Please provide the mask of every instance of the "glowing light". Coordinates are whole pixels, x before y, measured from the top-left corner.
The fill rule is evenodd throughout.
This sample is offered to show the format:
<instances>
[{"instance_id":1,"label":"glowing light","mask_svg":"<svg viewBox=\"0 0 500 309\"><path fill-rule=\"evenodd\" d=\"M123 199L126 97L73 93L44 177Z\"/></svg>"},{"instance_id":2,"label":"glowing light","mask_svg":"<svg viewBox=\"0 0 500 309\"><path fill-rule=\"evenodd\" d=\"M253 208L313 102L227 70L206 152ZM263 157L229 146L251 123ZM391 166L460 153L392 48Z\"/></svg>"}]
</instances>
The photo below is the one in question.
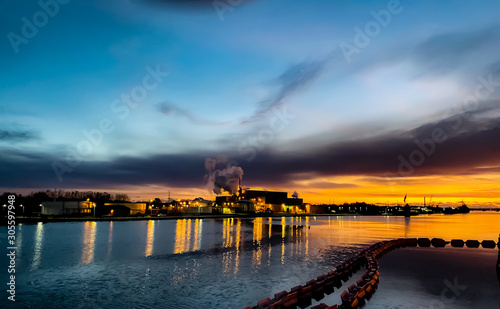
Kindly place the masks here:
<instances>
[{"instance_id":1,"label":"glowing light","mask_svg":"<svg viewBox=\"0 0 500 309\"><path fill-rule=\"evenodd\" d=\"M88 264L92 262L94 258L95 240L97 223L94 221L88 221L84 223L83 240L83 246L82 251L81 264Z\"/></svg>"},{"instance_id":2,"label":"glowing light","mask_svg":"<svg viewBox=\"0 0 500 309\"><path fill-rule=\"evenodd\" d=\"M202 219L196 219L195 223L194 232L194 240L193 251L195 251L200 250L201 246L202 232Z\"/></svg>"},{"instance_id":3,"label":"glowing light","mask_svg":"<svg viewBox=\"0 0 500 309\"><path fill-rule=\"evenodd\" d=\"M262 249L260 245L261 240L262 240L263 219L264 218L260 217L254 219L253 236L253 241L254 245L258 245L258 248L254 249L253 254L253 262L252 260L253 265L260 265L262 260Z\"/></svg>"},{"instance_id":4,"label":"glowing light","mask_svg":"<svg viewBox=\"0 0 500 309\"><path fill-rule=\"evenodd\" d=\"M176 223L175 243L174 248L174 252L175 254L184 253L186 250L185 238L186 232L186 219L178 219Z\"/></svg>"},{"instance_id":5,"label":"glowing light","mask_svg":"<svg viewBox=\"0 0 500 309\"><path fill-rule=\"evenodd\" d=\"M109 227L108 242L108 246L107 257L110 258L112 249L113 233L113 221L110 221Z\"/></svg>"},{"instance_id":6,"label":"glowing light","mask_svg":"<svg viewBox=\"0 0 500 309\"><path fill-rule=\"evenodd\" d=\"M39 266L41 261L41 255L43 247L43 241L44 227L42 221L37 224L35 235L35 244L34 255L31 267L32 270L36 270Z\"/></svg>"},{"instance_id":7,"label":"glowing light","mask_svg":"<svg viewBox=\"0 0 500 309\"><path fill-rule=\"evenodd\" d=\"M153 251L154 240L154 236L155 224L154 220L150 220L148 221L147 238L145 254L146 257L151 256Z\"/></svg>"}]
</instances>

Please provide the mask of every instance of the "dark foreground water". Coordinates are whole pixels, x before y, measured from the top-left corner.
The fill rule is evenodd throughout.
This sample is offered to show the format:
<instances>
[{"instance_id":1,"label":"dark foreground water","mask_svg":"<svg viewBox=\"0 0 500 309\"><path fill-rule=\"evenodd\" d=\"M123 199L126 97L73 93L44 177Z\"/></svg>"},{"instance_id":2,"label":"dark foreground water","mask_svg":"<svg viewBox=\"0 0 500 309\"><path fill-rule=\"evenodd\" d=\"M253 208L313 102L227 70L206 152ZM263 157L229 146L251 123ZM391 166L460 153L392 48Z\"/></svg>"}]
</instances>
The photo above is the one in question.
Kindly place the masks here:
<instances>
[{"instance_id":1,"label":"dark foreground water","mask_svg":"<svg viewBox=\"0 0 500 309\"><path fill-rule=\"evenodd\" d=\"M288 289L329 271L334 266L363 247L381 240L405 237L440 237L446 239L497 239L500 231L500 213L474 212L467 215L431 215L407 219L399 217L336 217L229 219L198 219L115 222L77 222L22 225L17 227L16 303L8 302L6 288L1 291L0 308L239 308L243 308L284 289ZM414 248L392 252L381 260L381 280L379 289L365 308L500 308L500 284L495 273L499 249L432 249ZM0 243L5 253L0 257L2 283L4 287L8 281L6 249L7 227L0 227ZM468 289L459 295L445 294L447 298L444 302L442 296L447 280L453 283L456 277L460 286L466 284ZM329 304L339 303L336 293L324 299Z\"/></svg>"}]
</instances>

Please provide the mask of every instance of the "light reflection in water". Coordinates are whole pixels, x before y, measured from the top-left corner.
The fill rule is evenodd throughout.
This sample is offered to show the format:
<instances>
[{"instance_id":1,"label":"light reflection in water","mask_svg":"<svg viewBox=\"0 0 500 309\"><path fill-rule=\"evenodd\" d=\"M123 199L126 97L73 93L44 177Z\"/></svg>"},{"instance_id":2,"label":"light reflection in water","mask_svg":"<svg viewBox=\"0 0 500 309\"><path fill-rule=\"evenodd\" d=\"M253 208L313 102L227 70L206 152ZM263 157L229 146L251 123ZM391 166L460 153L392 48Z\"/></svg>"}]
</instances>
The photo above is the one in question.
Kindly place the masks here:
<instances>
[{"instance_id":1,"label":"light reflection in water","mask_svg":"<svg viewBox=\"0 0 500 309\"><path fill-rule=\"evenodd\" d=\"M39 266L41 261L41 256L43 245L43 236L44 230L43 232L44 227L42 222L38 222L35 233L35 243L34 254L31 267L32 270L36 270Z\"/></svg>"},{"instance_id":2,"label":"light reflection in water","mask_svg":"<svg viewBox=\"0 0 500 309\"><path fill-rule=\"evenodd\" d=\"M240 244L241 240L244 236L243 233L244 233L241 229L241 220L239 219L237 219L236 234L235 239L236 237L236 248L235 267L234 271L235 275L237 273L239 268L240 252Z\"/></svg>"},{"instance_id":3,"label":"light reflection in water","mask_svg":"<svg viewBox=\"0 0 500 309\"><path fill-rule=\"evenodd\" d=\"M269 226L268 235L269 239L271 239L272 233L272 218L270 217L268 218L269 222ZM272 245L269 245L268 254L268 266L272 265L271 264L271 259Z\"/></svg>"},{"instance_id":4,"label":"light reflection in water","mask_svg":"<svg viewBox=\"0 0 500 309\"><path fill-rule=\"evenodd\" d=\"M203 220L197 218L194 223L194 231L192 231L192 219L178 219L176 223L175 243L174 248L174 253L179 254L184 253L190 251L195 251L200 250L201 246L202 234L202 230ZM193 234L193 237L190 235Z\"/></svg>"},{"instance_id":5,"label":"light reflection in water","mask_svg":"<svg viewBox=\"0 0 500 309\"><path fill-rule=\"evenodd\" d=\"M233 236L234 224L234 217L229 219L223 219L223 248L231 248L233 245L233 241L235 244L235 251L231 250L223 253L222 258L223 272L226 273L230 271L233 260L233 254L234 256L234 273L238 273L239 263L241 235L241 220L237 218L236 231L236 235Z\"/></svg>"},{"instance_id":6,"label":"light reflection in water","mask_svg":"<svg viewBox=\"0 0 500 309\"><path fill-rule=\"evenodd\" d=\"M186 231L186 219L178 219L176 223L175 243L174 248L174 254L183 253L186 251L185 239Z\"/></svg>"},{"instance_id":7,"label":"light reflection in water","mask_svg":"<svg viewBox=\"0 0 500 309\"><path fill-rule=\"evenodd\" d=\"M89 222L91 221L87 221L84 225L83 238L83 246L82 251L81 264L88 264L92 262L94 257L95 242L96 230L97 223L95 221Z\"/></svg>"},{"instance_id":8,"label":"light reflection in water","mask_svg":"<svg viewBox=\"0 0 500 309\"><path fill-rule=\"evenodd\" d=\"M191 232L192 228L191 223L191 219L188 219L186 223L186 231L184 243L186 247L185 247L184 251L187 252L191 250Z\"/></svg>"},{"instance_id":9,"label":"light reflection in water","mask_svg":"<svg viewBox=\"0 0 500 309\"><path fill-rule=\"evenodd\" d=\"M223 247L226 248L231 247L232 245L233 240L231 232L233 224L234 224L233 218L227 218L223 220Z\"/></svg>"},{"instance_id":10,"label":"light reflection in water","mask_svg":"<svg viewBox=\"0 0 500 309\"><path fill-rule=\"evenodd\" d=\"M285 232L286 222L285 217L282 217L281 223L282 227L282 248L281 261L282 265L284 265L285 247Z\"/></svg>"},{"instance_id":11,"label":"light reflection in water","mask_svg":"<svg viewBox=\"0 0 500 309\"><path fill-rule=\"evenodd\" d=\"M154 236L155 224L154 220L150 220L148 221L147 236L147 240L145 252L145 256L147 257L152 255L154 242Z\"/></svg>"},{"instance_id":12,"label":"light reflection in water","mask_svg":"<svg viewBox=\"0 0 500 309\"><path fill-rule=\"evenodd\" d=\"M16 238L15 242L17 250L16 254L18 258L19 257L22 256L22 251L23 235L22 233L23 225L22 223L18 225L16 229Z\"/></svg>"},{"instance_id":13,"label":"light reflection in water","mask_svg":"<svg viewBox=\"0 0 500 309\"><path fill-rule=\"evenodd\" d=\"M260 217L254 219L253 234L253 241L254 245L258 245L258 247L254 249L253 254L253 258L252 263L255 267L255 265L260 265L262 260L262 249L260 245L263 237L263 223L263 219L264 218Z\"/></svg>"},{"instance_id":14,"label":"light reflection in water","mask_svg":"<svg viewBox=\"0 0 500 309\"><path fill-rule=\"evenodd\" d=\"M306 228L305 234L306 238L305 251L305 255L308 256L309 248L309 229L310 225L309 221L309 217L306 217L305 224L305 230Z\"/></svg>"},{"instance_id":15,"label":"light reflection in water","mask_svg":"<svg viewBox=\"0 0 500 309\"><path fill-rule=\"evenodd\" d=\"M202 219L196 219L195 222L194 240L194 244L193 251L195 251L200 250L201 246L202 232Z\"/></svg>"},{"instance_id":16,"label":"light reflection in water","mask_svg":"<svg viewBox=\"0 0 500 309\"><path fill-rule=\"evenodd\" d=\"M113 221L110 221L109 228L108 241L108 245L107 258L109 259L111 256L112 249L113 233Z\"/></svg>"}]
</instances>

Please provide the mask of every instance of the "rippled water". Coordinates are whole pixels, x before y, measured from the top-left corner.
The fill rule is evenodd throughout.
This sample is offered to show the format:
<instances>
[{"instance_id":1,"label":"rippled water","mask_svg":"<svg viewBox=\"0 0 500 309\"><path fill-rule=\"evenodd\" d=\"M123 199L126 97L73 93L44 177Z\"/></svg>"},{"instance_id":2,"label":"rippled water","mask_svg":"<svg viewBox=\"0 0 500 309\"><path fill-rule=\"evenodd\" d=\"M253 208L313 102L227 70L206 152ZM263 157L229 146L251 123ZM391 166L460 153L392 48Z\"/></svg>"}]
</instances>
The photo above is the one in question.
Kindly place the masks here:
<instances>
[{"instance_id":1,"label":"rippled water","mask_svg":"<svg viewBox=\"0 0 500 309\"><path fill-rule=\"evenodd\" d=\"M53 223L18 226L16 304L6 301L7 293L0 301L3 306L20 308L243 308L284 289L297 285L326 272L362 247L380 240L404 237L431 237L498 240L500 213L479 212L466 215L430 215L407 219L400 217L305 217L238 219L197 219L134 221ZM7 229L2 226L0 236L1 246L6 247ZM4 266L8 262L4 253L0 260Z\"/></svg>"}]
</instances>

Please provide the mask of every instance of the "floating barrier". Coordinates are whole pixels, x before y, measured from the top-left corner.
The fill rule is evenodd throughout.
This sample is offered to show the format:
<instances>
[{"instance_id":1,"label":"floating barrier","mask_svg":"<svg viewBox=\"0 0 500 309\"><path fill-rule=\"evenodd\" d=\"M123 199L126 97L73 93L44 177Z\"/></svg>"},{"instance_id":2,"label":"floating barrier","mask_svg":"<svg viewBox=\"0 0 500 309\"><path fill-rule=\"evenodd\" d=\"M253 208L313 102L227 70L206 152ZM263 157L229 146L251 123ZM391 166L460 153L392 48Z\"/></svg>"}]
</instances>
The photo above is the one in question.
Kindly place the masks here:
<instances>
[{"instance_id":1,"label":"floating barrier","mask_svg":"<svg viewBox=\"0 0 500 309\"><path fill-rule=\"evenodd\" d=\"M464 247L464 242L463 240L453 239L451 242L452 247Z\"/></svg>"},{"instance_id":2,"label":"floating barrier","mask_svg":"<svg viewBox=\"0 0 500 309\"><path fill-rule=\"evenodd\" d=\"M497 245L494 241L490 240L483 240L481 243L482 247L485 248L489 248L494 249Z\"/></svg>"},{"instance_id":3,"label":"floating barrier","mask_svg":"<svg viewBox=\"0 0 500 309\"><path fill-rule=\"evenodd\" d=\"M460 247L477 248L481 246L484 248L500 248L500 237L498 244L491 240L484 240L480 242L477 240L469 240L465 241L458 239L454 239L448 242L440 238L406 238L388 241L381 241L361 250L351 258L345 261L324 275L321 275L314 279L307 281L305 285L298 285L294 287L288 292L284 290L275 294L273 299L267 298L261 301L255 307L248 307L244 309L275 309L304 308L310 306L313 298L317 301L321 300L325 294L330 295L335 289L341 289L343 282L345 282L363 267L367 269L356 282L356 284L352 284L345 290L341 294L341 305L328 306L325 302L311 307L316 309L357 308L364 305L366 301L370 299L378 287L380 273L379 270L378 260L385 254L393 250L403 247L435 247L440 248L444 247L448 244L456 248Z\"/></svg>"},{"instance_id":4,"label":"floating barrier","mask_svg":"<svg viewBox=\"0 0 500 309\"><path fill-rule=\"evenodd\" d=\"M466 242L466 246L469 248L479 248L480 244L480 242L476 240L467 240Z\"/></svg>"}]
</instances>

